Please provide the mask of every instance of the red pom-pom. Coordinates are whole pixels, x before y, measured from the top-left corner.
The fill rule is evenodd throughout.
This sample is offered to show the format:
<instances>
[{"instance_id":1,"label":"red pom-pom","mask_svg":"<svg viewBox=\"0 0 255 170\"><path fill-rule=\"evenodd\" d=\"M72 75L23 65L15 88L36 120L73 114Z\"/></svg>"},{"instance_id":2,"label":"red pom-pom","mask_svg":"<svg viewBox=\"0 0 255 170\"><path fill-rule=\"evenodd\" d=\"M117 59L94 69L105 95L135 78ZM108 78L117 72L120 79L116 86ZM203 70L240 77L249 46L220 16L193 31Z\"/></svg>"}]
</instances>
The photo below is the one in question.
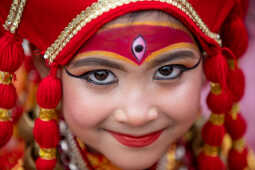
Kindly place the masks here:
<instances>
[{"instance_id":1,"label":"red pom-pom","mask_svg":"<svg viewBox=\"0 0 255 170\"><path fill-rule=\"evenodd\" d=\"M53 148L57 147L57 146L59 142L59 128L56 120L44 121L38 118L37 120L36 118L35 125L33 131L34 137L36 141L40 146L40 147L45 148Z\"/></svg>"},{"instance_id":2,"label":"red pom-pom","mask_svg":"<svg viewBox=\"0 0 255 170\"><path fill-rule=\"evenodd\" d=\"M49 109L55 108L58 104L62 96L61 80L56 77L51 75L50 75L43 79L39 85L37 92L37 103L38 103L40 107L44 108Z\"/></svg>"},{"instance_id":3,"label":"red pom-pom","mask_svg":"<svg viewBox=\"0 0 255 170\"><path fill-rule=\"evenodd\" d=\"M204 64L204 71L206 76L208 80L213 82L215 83L219 83L223 85L226 83L226 79L228 70L228 65L225 56L224 56L222 51L219 52L214 56L207 57Z\"/></svg>"},{"instance_id":4,"label":"red pom-pom","mask_svg":"<svg viewBox=\"0 0 255 170\"><path fill-rule=\"evenodd\" d=\"M239 138L243 137L246 131L247 126L245 121L242 115L241 114L237 114L237 116L235 120L234 120L230 114L227 114L225 118L225 126L228 132L232 138L234 140L241 139Z\"/></svg>"},{"instance_id":5,"label":"red pom-pom","mask_svg":"<svg viewBox=\"0 0 255 170\"><path fill-rule=\"evenodd\" d=\"M13 123L10 121L0 121L0 148L6 144L10 139L12 137L13 129Z\"/></svg>"},{"instance_id":6,"label":"red pom-pom","mask_svg":"<svg viewBox=\"0 0 255 170\"><path fill-rule=\"evenodd\" d=\"M215 94L211 92L209 94L207 98L207 104L210 110L215 113L226 113L230 111L232 107L233 103L232 95L229 90L225 89L222 89L220 94Z\"/></svg>"},{"instance_id":7,"label":"red pom-pom","mask_svg":"<svg viewBox=\"0 0 255 170\"><path fill-rule=\"evenodd\" d=\"M234 149L231 149L230 153L229 151L228 160L228 164L229 170L244 170L247 166L247 161L248 149L246 148L244 149L242 149L244 150L240 152Z\"/></svg>"},{"instance_id":8,"label":"red pom-pom","mask_svg":"<svg viewBox=\"0 0 255 170\"><path fill-rule=\"evenodd\" d=\"M39 157L36 161L36 169L39 170L53 170L55 168L56 164L56 159L51 160L47 160L40 158Z\"/></svg>"},{"instance_id":9,"label":"red pom-pom","mask_svg":"<svg viewBox=\"0 0 255 170\"><path fill-rule=\"evenodd\" d=\"M228 47L238 58L242 56L245 52L248 46L248 35L247 31L243 18L237 15L231 15L230 17L225 24L222 31L223 45L224 46Z\"/></svg>"},{"instance_id":10,"label":"red pom-pom","mask_svg":"<svg viewBox=\"0 0 255 170\"><path fill-rule=\"evenodd\" d=\"M0 100L1 98L0 104L0 108L9 109L10 109L15 106L17 98L17 95L15 87L14 88L13 84L6 85L4 84L0 84Z\"/></svg>"},{"instance_id":11,"label":"red pom-pom","mask_svg":"<svg viewBox=\"0 0 255 170\"><path fill-rule=\"evenodd\" d=\"M24 59L25 54L22 46L22 41L17 39L13 34L6 32L0 39L0 70L6 72L10 72L12 73L16 71L22 63Z\"/></svg>"},{"instance_id":12,"label":"red pom-pom","mask_svg":"<svg viewBox=\"0 0 255 170\"><path fill-rule=\"evenodd\" d=\"M199 170L224 170L226 169L224 164L218 156L210 156L203 153L201 153L198 158L198 162Z\"/></svg>"},{"instance_id":13,"label":"red pom-pom","mask_svg":"<svg viewBox=\"0 0 255 170\"><path fill-rule=\"evenodd\" d=\"M17 121L18 123L18 121L22 115L23 113L23 107L19 105L16 105L12 110L12 118L14 125Z\"/></svg>"},{"instance_id":14,"label":"red pom-pom","mask_svg":"<svg viewBox=\"0 0 255 170\"><path fill-rule=\"evenodd\" d=\"M212 124L209 120L204 126L202 130L202 137L204 142L209 145L214 146L220 146L222 143L225 133L225 129L223 125L216 125Z\"/></svg>"},{"instance_id":15,"label":"red pom-pom","mask_svg":"<svg viewBox=\"0 0 255 170\"><path fill-rule=\"evenodd\" d=\"M234 70L230 70L228 76L228 86L231 91L233 95L233 99L236 103L237 102L242 98L244 94L245 84L245 78L243 73L241 69L239 68L235 68Z\"/></svg>"}]
</instances>

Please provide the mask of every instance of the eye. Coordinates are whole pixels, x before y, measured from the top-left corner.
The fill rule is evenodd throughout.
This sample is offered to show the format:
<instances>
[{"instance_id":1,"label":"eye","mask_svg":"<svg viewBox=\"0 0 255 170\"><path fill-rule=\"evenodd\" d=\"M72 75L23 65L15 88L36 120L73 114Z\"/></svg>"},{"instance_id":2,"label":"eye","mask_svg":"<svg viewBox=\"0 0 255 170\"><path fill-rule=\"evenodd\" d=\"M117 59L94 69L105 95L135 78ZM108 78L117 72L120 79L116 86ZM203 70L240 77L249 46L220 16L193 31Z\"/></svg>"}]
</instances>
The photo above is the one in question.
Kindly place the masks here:
<instances>
[{"instance_id":1,"label":"eye","mask_svg":"<svg viewBox=\"0 0 255 170\"><path fill-rule=\"evenodd\" d=\"M70 76L77 78L86 80L87 81L96 85L109 85L118 82L118 80L116 76L111 71L105 70L95 70L87 72L81 75L74 75L71 73L66 69L65 68L66 73Z\"/></svg>"},{"instance_id":2,"label":"eye","mask_svg":"<svg viewBox=\"0 0 255 170\"><path fill-rule=\"evenodd\" d=\"M168 80L175 79L181 76L182 73L188 69L183 65L167 65L162 67L161 67L155 72L157 73L155 73L153 78L156 80Z\"/></svg>"},{"instance_id":3,"label":"eye","mask_svg":"<svg viewBox=\"0 0 255 170\"><path fill-rule=\"evenodd\" d=\"M117 78L116 77L112 72L105 70L95 70L97 71L92 71L87 73L83 76L85 80L86 79L88 82L98 85L107 85L112 84L117 82Z\"/></svg>"}]
</instances>

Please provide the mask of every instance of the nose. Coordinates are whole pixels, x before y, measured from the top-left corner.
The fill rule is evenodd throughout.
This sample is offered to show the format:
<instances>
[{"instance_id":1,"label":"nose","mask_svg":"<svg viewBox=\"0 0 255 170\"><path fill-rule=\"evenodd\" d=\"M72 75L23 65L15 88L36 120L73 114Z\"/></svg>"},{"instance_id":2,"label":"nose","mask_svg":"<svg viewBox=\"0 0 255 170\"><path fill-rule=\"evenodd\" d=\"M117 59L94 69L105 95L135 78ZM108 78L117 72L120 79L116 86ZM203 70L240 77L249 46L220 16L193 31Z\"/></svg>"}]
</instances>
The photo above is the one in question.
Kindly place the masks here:
<instances>
[{"instance_id":1,"label":"nose","mask_svg":"<svg viewBox=\"0 0 255 170\"><path fill-rule=\"evenodd\" d=\"M119 108L115 110L114 116L116 120L118 122L127 124L131 126L141 126L146 124L158 118L158 112L157 108L152 105L151 101L146 98L146 93L143 92L137 89L136 90L130 91L129 91L127 95L123 96L126 100L122 100Z\"/></svg>"},{"instance_id":2,"label":"nose","mask_svg":"<svg viewBox=\"0 0 255 170\"><path fill-rule=\"evenodd\" d=\"M152 108L146 111L142 111L138 109L134 108L131 108L127 110L126 111L121 109L116 110L114 114L116 121L127 124L131 126L142 126L152 121L157 119L158 115L158 112L156 108Z\"/></svg>"}]
</instances>

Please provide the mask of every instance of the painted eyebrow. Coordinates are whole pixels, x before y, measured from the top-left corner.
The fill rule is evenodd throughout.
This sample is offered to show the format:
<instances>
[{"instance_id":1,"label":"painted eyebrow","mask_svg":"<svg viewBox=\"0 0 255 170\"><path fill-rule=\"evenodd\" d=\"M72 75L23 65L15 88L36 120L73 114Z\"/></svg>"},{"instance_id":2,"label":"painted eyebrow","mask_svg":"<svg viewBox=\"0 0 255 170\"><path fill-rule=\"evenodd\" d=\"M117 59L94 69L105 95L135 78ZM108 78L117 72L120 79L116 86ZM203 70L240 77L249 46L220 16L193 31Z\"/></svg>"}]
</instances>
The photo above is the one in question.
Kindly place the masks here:
<instances>
[{"instance_id":1,"label":"painted eyebrow","mask_svg":"<svg viewBox=\"0 0 255 170\"><path fill-rule=\"evenodd\" d=\"M115 62L100 58L84 58L70 63L70 67L73 68L75 68L85 66L104 66L117 69L122 71L126 72L126 69L121 65ZM163 63L168 62L175 60L181 59L192 58L196 58L193 52L191 51L176 51L178 52L173 52L169 54L165 54L158 58L157 58L150 62L148 68L152 68Z\"/></svg>"},{"instance_id":2,"label":"painted eyebrow","mask_svg":"<svg viewBox=\"0 0 255 170\"><path fill-rule=\"evenodd\" d=\"M192 51L184 50L181 51L171 52L167 54L165 54L160 57L158 57L150 62L149 68L152 68L158 65L161 65L162 63L169 62L174 60L183 59L189 59L187 58L195 59L197 58L193 52Z\"/></svg>"},{"instance_id":3,"label":"painted eyebrow","mask_svg":"<svg viewBox=\"0 0 255 170\"><path fill-rule=\"evenodd\" d=\"M114 68L119 70L126 71L124 67L121 65L115 62L104 59L98 58L85 58L78 60L73 62L73 63L70 64L71 68L75 68L83 66L104 66Z\"/></svg>"}]
</instances>

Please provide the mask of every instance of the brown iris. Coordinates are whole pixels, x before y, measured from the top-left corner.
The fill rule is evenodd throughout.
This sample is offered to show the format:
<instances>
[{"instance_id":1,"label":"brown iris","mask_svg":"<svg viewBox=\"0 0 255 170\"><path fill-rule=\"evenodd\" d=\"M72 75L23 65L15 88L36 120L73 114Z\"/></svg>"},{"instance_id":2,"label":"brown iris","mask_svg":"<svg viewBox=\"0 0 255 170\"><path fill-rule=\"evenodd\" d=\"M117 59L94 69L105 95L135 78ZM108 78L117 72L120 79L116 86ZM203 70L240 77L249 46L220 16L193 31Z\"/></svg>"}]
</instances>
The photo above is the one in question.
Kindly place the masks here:
<instances>
[{"instance_id":1,"label":"brown iris","mask_svg":"<svg viewBox=\"0 0 255 170\"><path fill-rule=\"evenodd\" d=\"M100 81L102 81L106 79L108 77L109 73L105 71L96 71L94 74L96 79Z\"/></svg>"},{"instance_id":2,"label":"brown iris","mask_svg":"<svg viewBox=\"0 0 255 170\"><path fill-rule=\"evenodd\" d=\"M161 67L159 70L160 74L164 76L167 76L171 74L173 70L173 67L167 66L163 66L165 67Z\"/></svg>"}]
</instances>

